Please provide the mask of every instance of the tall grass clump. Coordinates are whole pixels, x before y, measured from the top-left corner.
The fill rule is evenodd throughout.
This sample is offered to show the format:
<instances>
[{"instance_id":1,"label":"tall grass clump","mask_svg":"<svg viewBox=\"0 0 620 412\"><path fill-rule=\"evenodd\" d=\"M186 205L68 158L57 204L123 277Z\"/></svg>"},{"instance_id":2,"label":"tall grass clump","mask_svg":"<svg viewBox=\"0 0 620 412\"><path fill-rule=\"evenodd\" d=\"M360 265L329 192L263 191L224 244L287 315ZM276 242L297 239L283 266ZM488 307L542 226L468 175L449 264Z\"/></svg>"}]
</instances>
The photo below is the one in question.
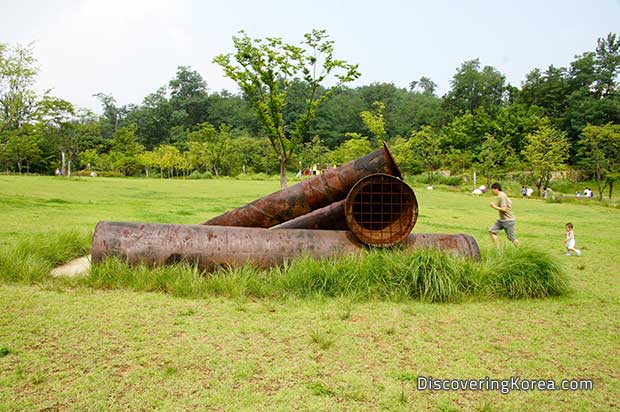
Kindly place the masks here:
<instances>
[{"instance_id":1,"label":"tall grass clump","mask_svg":"<svg viewBox=\"0 0 620 412\"><path fill-rule=\"evenodd\" d=\"M533 298L540 298L550 296L558 296L568 293L570 289L568 278L561 263L557 259L546 252L526 247L514 248L510 247L502 250L489 252L481 265L479 289L480 294L492 297L503 297L512 299Z\"/></svg>"},{"instance_id":2,"label":"tall grass clump","mask_svg":"<svg viewBox=\"0 0 620 412\"><path fill-rule=\"evenodd\" d=\"M488 251L481 263L432 250L372 250L336 258L318 259L308 256L301 256L272 269L261 270L249 265L236 268L221 268L212 273L203 273L194 265L187 263L151 268L144 266L130 266L119 259L110 259L92 267L89 275L66 285L83 285L95 288L110 289L128 288L138 291L169 293L174 296L200 298L211 296L273 298L343 297L353 300L418 300L428 302L455 302L467 297L520 299L562 295L569 291L568 280L558 259L545 252L525 247ZM13 245L0 251L0 280L29 283L50 280L50 270L55 266L88 253L91 238L89 234L78 232L62 232L27 237Z\"/></svg>"},{"instance_id":3,"label":"tall grass clump","mask_svg":"<svg viewBox=\"0 0 620 412\"><path fill-rule=\"evenodd\" d=\"M99 264L92 266L89 276L82 281L91 287L103 289L118 289L129 288L137 291L169 293L174 296L183 297L192 297L201 298L209 295L204 276L194 267L188 264L180 264L150 268L143 265L131 266L116 258L110 258Z\"/></svg>"},{"instance_id":4,"label":"tall grass clump","mask_svg":"<svg viewBox=\"0 0 620 412\"><path fill-rule=\"evenodd\" d=\"M90 249L91 237L89 233L77 231L68 231L64 232L53 232L42 234L35 234L27 236L19 240L14 244L0 250L0 279L7 281L28 283L39 282L49 277L50 272L53 267L69 261L74 258L87 254Z\"/></svg>"},{"instance_id":5,"label":"tall grass clump","mask_svg":"<svg viewBox=\"0 0 620 412\"><path fill-rule=\"evenodd\" d=\"M280 272L276 280L280 289L291 295L299 297L318 296L335 297L339 296L360 299L417 299L430 302L448 302L458 300L461 296L463 279L465 272L461 259L432 250L424 251L374 251L365 253L361 256L353 255L332 259L317 260L311 257L303 257L294 261L286 270Z\"/></svg>"}]
</instances>

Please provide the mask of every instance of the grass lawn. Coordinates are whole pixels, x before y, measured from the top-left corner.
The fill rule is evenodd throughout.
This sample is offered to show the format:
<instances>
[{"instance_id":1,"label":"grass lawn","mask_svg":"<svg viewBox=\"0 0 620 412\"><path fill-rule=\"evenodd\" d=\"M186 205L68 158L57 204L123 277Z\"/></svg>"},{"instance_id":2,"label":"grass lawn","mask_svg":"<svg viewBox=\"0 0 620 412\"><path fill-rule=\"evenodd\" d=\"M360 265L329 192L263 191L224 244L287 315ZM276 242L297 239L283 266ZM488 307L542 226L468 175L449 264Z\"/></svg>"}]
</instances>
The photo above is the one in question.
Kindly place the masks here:
<instances>
[{"instance_id":1,"label":"grass lawn","mask_svg":"<svg viewBox=\"0 0 620 412\"><path fill-rule=\"evenodd\" d=\"M497 411L608 411L620 408L620 210L591 205L545 203L539 200L515 198L513 202L519 237L524 244L546 250L563 260L574 291L566 297L535 300L468 301L456 304L429 304L417 302L352 302L346 299L265 299L229 298L185 299L163 294L64 286L50 281L32 285L0 282L0 411L248 410L253 411L325 410L370 411L376 410ZM0 249L27 235L40 234L43 239L55 230L77 229L91 232L98 220L123 220L171 223L196 223L279 188L276 181L118 179L109 178L65 180L60 178L0 176ZM414 186L421 211L414 232L470 233L485 251L491 242L486 233L498 214L488 206L490 195L478 198L462 193L426 190ZM434 392L416 390L416 377L429 375L438 378L509 378L515 375L525 379L593 379L594 390L576 392L522 391ZM584 252L581 258L563 256L564 223L573 222L578 246Z\"/></svg>"}]
</instances>

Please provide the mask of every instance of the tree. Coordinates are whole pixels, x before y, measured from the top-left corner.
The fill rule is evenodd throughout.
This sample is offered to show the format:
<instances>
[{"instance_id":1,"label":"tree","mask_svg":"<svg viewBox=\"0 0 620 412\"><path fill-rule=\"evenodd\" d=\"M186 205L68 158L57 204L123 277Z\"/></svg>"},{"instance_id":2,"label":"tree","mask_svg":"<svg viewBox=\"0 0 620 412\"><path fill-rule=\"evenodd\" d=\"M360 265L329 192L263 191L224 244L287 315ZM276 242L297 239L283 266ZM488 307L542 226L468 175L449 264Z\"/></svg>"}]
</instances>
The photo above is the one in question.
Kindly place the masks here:
<instances>
[{"instance_id":1,"label":"tree","mask_svg":"<svg viewBox=\"0 0 620 412\"><path fill-rule=\"evenodd\" d=\"M426 95L433 96L435 91L438 85L429 78L423 75L418 81L412 81L410 84L410 91L414 92L413 91L419 88L422 92L422 93Z\"/></svg>"},{"instance_id":2,"label":"tree","mask_svg":"<svg viewBox=\"0 0 620 412\"><path fill-rule=\"evenodd\" d=\"M115 169L125 175L133 175L139 171L143 165L140 161L139 155L144 151L144 146L138 143L135 133L137 128L135 124L117 129L112 138L112 150L110 154Z\"/></svg>"},{"instance_id":3,"label":"tree","mask_svg":"<svg viewBox=\"0 0 620 412\"><path fill-rule=\"evenodd\" d=\"M0 133L4 130L13 130L18 129L21 125L30 120L32 115L35 110L36 94L32 89L38 70L35 65L36 61L33 54L31 45L25 47L17 46L12 48L0 42Z\"/></svg>"},{"instance_id":4,"label":"tree","mask_svg":"<svg viewBox=\"0 0 620 412\"><path fill-rule=\"evenodd\" d=\"M568 141L565 133L554 128L548 125L543 125L537 132L528 134L526 138L527 143L522 152L524 163L528 170L531 181L536 186L539 197L541 192L541 187L548 187L553 172L563 169L565 165L564 163L568 156Z\"/></svg>"},{"instance_id":5,"label":"tree","mask_svg":"<svg viewBox=\"0 0 620 412\"><path fill-rule=\"evenodd\" d=\"M355 159L365 155L372 151L372 146L367 137L356 133L347 133L348 140L346 141L335 150L332 153L330 157L333 162L341 164Z\"/></svg>"},{"instance_id":6,"label":"tree","mask_svg":"<svg viewBox=\"0 0 620 412\"><path fill-rule=\"evenodd\" d=\"M426 171L428 175L428 182L432 185L435 173L441 166L444 153L441 146L441 140L439 134L430 126L426 126L417 132L413 132L406 142L396 140L398 149L395 155L397 161L403 165L406 170L418 171Z\"/></svg>"},{"instance_id":7,"label":"tree","mask_svg":"<svg viewBox=\"0 0 620 412\"><path fill-rule=\"evenodd\" d=\"M618 89L618 76L620 73L620 39L614 34L610 33L604 38L598 38L594 61L594 71L596 75L595 92L598 97L607 97L613 95L617 96L620 92Z\"/></svg>"},{"instance_id":8,"label":"tree","mask_svg":"<svg viewBox=\"0 0 620 412\"><path fill-rule=\"evenodd\" d=\"M499 107L504 104L507 88L505 76L492 66L486 66L480 71L480 63L479 59L474 59L463 63L451 81L451 89L444 98L444 107L448 114L454 116L473 112L480 107L485 108L487 112L494 114Z\"/></svg>"},{"instance_id":9,"label":"tree","mask_svg":"<svg viewBox=\"0 0 620 412\"><path fill-rule=\"evenodd\" d=\"M599 196L600 201L602 198L602 194L606 187L609 186L609 198L611 199L613 192L613 183L620 178L620 125L608 124L604 126L587 125L583 130L581 139L579 143L580 147L581 165L585 170L593 175L597 183Z\"/></svg>"},{"instance_id":10,"label":"tree","mask_svg":"<svg viewBox=\"0 0 620 412\"><path fill-rule=\"evenodd\" d=\"M163 178L165 169L167 172L168 178L174 177L174 167L178 164L178 160L181 155L179 151L175 146L169 145L161 145L155 150L155 154L156 164L160 169L160 177Z\"/></svg>"},{"instance_id":11,"label":"tree","mask_svg":"<svg viewBox=\"0 0 620 412\"><path fill-rule=\"evenodd\" d=\"M364 111L359 114L363 122L368 129L376 138L375 146L381 146L386 136L385 124L384 119L383 112L385 108L385 103L377 101L372 104L376 109L375 113L368 111Z\"/></svg>"},{"instance_id":12,"label":"tree","mask_svg":"<svg viewBox=\"0 0 620 412\"><path fill-rule=\"evenodd\" d=\"M121 127L124 119L127 114L127 107L116 107L116 101L113 96L102 93L98 93L93 95L93 96L98 98L103 108L103 115L101 118L101 125L102 135L107 138L111 138L117 128Z\"/></svg>"},{"instance_id":13,"label":"tree","mask_svg":"<svg viewBox=\"0 0 620 412\"><path fill-rule=\"evenodd\" d=\"M175 78L169 82L170 96L170 103L174 109L183 115L177 117L182 120L182 125L186 127L190 127L207 120L208 105L207 84L199 73L188 66L179 66Z\"/></svg>"},{"instance_id":14,"label":"tree","mask_svg":"<svg viewBox=\"0 0 620 412\"><path fill-rule=\"evenodd\" d=\"M503 170L507 162L512 158L514 159L512 148L503 141L499 140L494 134L487 134L480 153L478 157L478 166L481 172L487 179L487 185L491 184L491 180L496 180L499 175L499 172Z\"/></svg>"},{"instance_id":15,"label":"tree","mask_svg":"<svg viewBox=\"0 0 620 412\"><path fill-rule=\"evenodd\" d=\"M280 165L280 182L282 187L286 187L286 165L296 146L301 142L310 122L315 118L318 107L339 87L359 77L358 66L333 58L334 43L323 30L314 30L304 36L303 47L288 44L279 38L251 39L242 31L240 36L233 36L233 42L237 53L216 56L214 62L222 67L226 76L235 81L251 102L264 132L278 157ZM297 119L285 123L283 111L291 78L300 77L309 85L305 109ZM322 83L332 76L337 80L334 85L320 93Z\"/></svg>"},{"instance_id":16,"label":"tree","mask_svg":"<svg viewBox=\"0 0 620 412\"><path fill-rule=\"evenodd\" d=\"M5 156L17 166L17 171L21 174L25 165L26 173L30 173L30 165L40 159L42 154L38 143L40 139L40 132L31 125L23 125L20 129L7 132L9 136L5 148Z\"/></svg>"},{"instance_id":17,"label":"tree","mask_svg":"<svg viewBox=\"0 0 620 412\"><path fill-rule=\"evenodd\" d=\"M297 158L299 161L301 169L317 164L325 166L328 162L330 152L328 147L324 145L319 136L315 136L311 141L303 144L300 153L298 153Z\"/></svg>"}]
</instances>

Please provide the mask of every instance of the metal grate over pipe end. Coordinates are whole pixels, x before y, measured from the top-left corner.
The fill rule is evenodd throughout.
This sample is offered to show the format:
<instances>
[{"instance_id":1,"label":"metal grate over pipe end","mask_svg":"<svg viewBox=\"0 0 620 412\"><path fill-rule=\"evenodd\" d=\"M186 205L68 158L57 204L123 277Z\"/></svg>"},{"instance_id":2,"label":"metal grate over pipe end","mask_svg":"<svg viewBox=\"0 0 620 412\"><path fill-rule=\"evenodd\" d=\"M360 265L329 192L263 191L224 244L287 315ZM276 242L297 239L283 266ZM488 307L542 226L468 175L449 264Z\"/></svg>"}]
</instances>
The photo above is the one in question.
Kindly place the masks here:
<instances>
[{"instance_id":1,"label":"metal grate over pipe end","mask_svg":"<svg viewBox=\"0 0 620 412\"><path fill-rule=\"evenodd\" d=\"M345 205L345 216L347 224L355 236L362 242L369 245L381 247L388 247L399 243L405 240L415 225L418 213L418 207L417 200L413 191L406 183L396 177L385 174L372 174L358 181L348 194Z\"/></svg>"}]
</instances>

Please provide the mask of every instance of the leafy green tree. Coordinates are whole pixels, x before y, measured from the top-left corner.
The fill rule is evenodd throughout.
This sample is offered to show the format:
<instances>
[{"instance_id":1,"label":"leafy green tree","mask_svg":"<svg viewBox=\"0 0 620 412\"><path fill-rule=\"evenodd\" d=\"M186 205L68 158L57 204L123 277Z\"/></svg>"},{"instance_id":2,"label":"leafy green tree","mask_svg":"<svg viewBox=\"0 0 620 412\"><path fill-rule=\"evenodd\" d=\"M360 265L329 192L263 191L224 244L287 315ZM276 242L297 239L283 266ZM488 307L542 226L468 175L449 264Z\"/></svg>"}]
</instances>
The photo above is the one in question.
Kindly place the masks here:
<instances>
[{"instance_id":1,"label":"leafy green tree","mask_svg":"<svg viewBox=\"0 0 620 412\"><path fill-rule=\"evenodd\" d=\"M177 122L182 123L185 119L176 121L173 106L166 96L166 90L163 86L155 92L148 95L144 98L142 104L127 113L125 123L136 124L136 139L148 149L152 149L160 144L171 143L171 130Z\"/></svg>"},{"instance_id":2,"label":"leafy green tree","mask_svg":"<svg viewBox=\"0 0 620 412\"><path fill-rule=\"evenodd\" d=\"M135 175L144 166L140 161L139 155L144 151L144 146L137 142L136 132L137 128L135 124L117 129L112 136L112 150L110 156L113 163L113 167L119 172L125 175Z\"/></svg>"},{"instance_id":3,"label":"leafy green tree","mask_svg":"<svg viewBox=\"0 0 620 412\"><path fill-rule=\"evenodd\" d=\"M208 105L207 84L199 73L188 66L179 66L176 73L176 77L169 82L170 98L170 104L175 111L180 112L177 116L177 119L182 119L182 123L176 123L188 128L207 120Z\"/></svg>"},{"instance_id":4,"label":"leafy green tree","mask_svg":"<svg viewBox=\"0 0 620 412\"><path fill-rule=\"evenodd\" d=\"M565 168L565 162L568 156L568 151L569 145L565 133L554 128L548 125L544 125L538 131L528 134L526 138L526 145L522 151L522 156L524 160L524 164L528 171L531 182L536 186L539 197L541 192L541 187L548 187L553 172L561 170Z\"/></svg>"},{"instance_id":5,"label":"leafy green tree","mask_svg":"<svg viewBox=\"0 0 620 412\"><path fill-rule=\"evenodd\" d=\"M95 93L93 96L98 98L102 106L103 114L100 119L101 125L102 136L106 138L111 138L117 128L122 127L124 120L127 115L128 111L127 107L117 107L115 98L113 96L102 93Z\"/></svg>"},{"instance_id":6,"label":"leafy green tree","mask_svg":"<svg viewBox=\"0 0 620 412\"><path fill-rule=\"evenodd\" d=\"M443 139L443 149L448 150L456 149L463 152L467 151L473 153L476 157L480 152L486 135L493 132L493 123L490 117L484 108L478 108L472 113L466 113L460 116L455 117L451 122L442 128Z\"/></svg>"},{"instance_id":7,"label":"leafy green tree","mask_svg":"<svg viewBox=\"0 0 620 412\"><path fill-rule=\"evenodd\" d=\"M487 185L490 185L492 180L497 180L500 175L507 167L509 165L514 167L516 162L513 149L505 141L498 139L494 134L487 134L486 138L482 146L482 149L478 157L478 167L483 176L485 176L487 180Z\"/></svg>"},{"instance_id":8,"label":"leafy green tree","mask_svg":"<svg viewBox=\"0 0 620 412\"><path fill-rule=\"evenodd\" d=\"M335 91L331 97L321 105L317 111L317 115L308 133L313 136L319 136L324 143L331 149L335 149L346 140L345 133L350 132L363 133L365 128L358 113L367 109L364 99L357 90L344 87Z\"/></svg>"},{"instance_id":9,"label":"leafy green tree","mask_svg":"<svg viewBox=\"0 0 620 412\"><path fill-rule=\"evenodd\" d=\"M491 123L488 133L495 135L502 144L511 149L516 154L520 153L524 146L524 140L527 135L536 131L544 124L548 124L549 120L544 114L544 109L537 106L527 106L523 104L516 103L501 108Z\"/></svg>"},{"instance_id":10,"label":"leafy green tree","mask_svg":"<svg viewBox=\"0 0 620 412\"><path fill-rule=\"evenodd\" d=\"M414 164L417 163L421 168L427 172L428 176L429 184L433 184L435 173L441 166L444 153L442 148L440 135L430 126L425 126L419 131L412 134L409 139L409 154Z\"/></svg>"},{"instance_id":11,"label":"leafy green tree","mask_svg":"<svg viewBox=\"0 0 620 412\"><path fill-rule=\"evenodd\" d=\"M296 146L301 142L310 122L315 118L317 109L338 87L359 77L358 67L333 57L334 42L329 40L325 30L314 30L304 36L303 47L287 44L279 38L251 39L243 32L238 36L232 37L236 53L217 56L213 61L224 69L225 75L235 81L251 102L264 132L278 157L280 165L280 182L282 187L286 187L286 165ZM305 109L293 123L285 123L283 112L291 78L299 76L309 85ZM336 80L335 84L320 94L321 86L332 75Z\"/></svg>"},{"instance_id":12,"label":"leafy green tree","mask_svg":"<svg viewBox=\"0 0 620 412\"><path fill-rule=\"evenodd\" d=\"M368 111L364 111L359 114L364 124L370 132L376 137L375 146L381 146L386 137L385 123L383 113L385 109L385 103L376 101L372 104L376 109L375 113Z\"/></svg>"},{"instance_id":13,"label":"leafy green tree","mask_svg":"<svg viewBox=\"0 0 620 412\"><path fill-rule=\"evenodd\" d=\"M330 157L330 151L328 147L324 145L319 136L315 136L311 141L303 144L300 151L296 156L299 162L300 170L318 163L321 167L325 167L329 163Z\"/></svg>"},{"instance_id":14,"label":"leafy green tree","mask_svg":"<svg viewBox=\"0 0 620 412\"><path fill-rule=\"evenodd\" d=\"M422 92L422 93L426 95L433 96L435 91L438 85L429 78L423 75L418 81L412 81L410 84L410 91L414 91L419 88Z\"/></svg>"},{"instance_id":15,"label":"leafy green tree","mask_svg":"<svg viewBox=\"0 0 620 412\"><path fill-rule=\"evenodd\" d=\"M483 107L489 113L494 114L505 102L507 87L505 76L493 67L489 66L480 69L480 63L479 59L474 59L463 63L454 76L451 82L451 89L444 98L444 108L448 115L452 117L469 113L474 113L479 107Z\"/></svg>"},{"instance_id":16,"label":"leafy green tree","mask_svg":"<svg viewBox=\"0 0 620 412\"><path fill-rule=\"evenodd\" d=\"M179 163L180 151L175 146L169 145L160 145L154 152L155 154L156 164L160 169L160 177L163 178L164 176L164 169L167 173L167 177L170 178L174 177L174 170L175 166Z\"/></svg>"},{"instance_id":17,"label":"leafy green tree","mask_svg":"<svg viewBox=\"0 0 620 412\"><path fill-rule=\"evenodd\" d=\"M602 192L609 186L609 197L611 200L613 193L613 186L614 182L620 179L620 125L608 124L603 126L588 125L583 130L582 138L579 143L581 159L580 165L595 178L598 187L599 199L602 199Z\"/></svg>"},{"instance_id":18,"label":"leafy green tree","mask_svg":"<svg viewBox=\"0 0 620 412\"><path fill-rule=\"evenodd\" d=\"M41 150L39 146L40 132L32 126L25 124L20 129L4 132L8 134L8 139L5 145L4 154L8 160L13 162L17 166L17 170L20 175L25 167L25 173L30 173L30 165L35 162L41 159Z\"/></svg>"},{"instance_id":19,"label":"leafy green tree","mask_svg":"<svg viewBox=\"0 0 620 412\"><path fill-rule=\"evenodd\" d=\"M528 73L524 82L522 88L518 101L528 106L536 106L541 107L545 110L545 114L552 119L557 124L558 120L562 117L567 105L566 99L570 91L567 81L567 70L564 68L559 68L552 65L544 72L537 68Z\"/></svg>"},{"instance_id":20,"label":"leafy green tree","mask_svg":"<svg viewBox=\"0 0 620 412\"><path fill-rule=\"evenodd\" d=\"M24 47L19 46L13 47L0 43L0 131L17 129L23 124L30 121L36 107L36 95L33 89L36 76L38 72L31 45Z\"/></svg>"},{"instance_id":21,"label":"leafy green tree","mask_svg":"<svg viewBox=\"0 0 620 412\"><path fill-rule=\"evenodd\" d=\"M445 154L442 148L440 135L430 126L426 126L417 132L412 132L408 139L400 138L396 138L392 147L396 160L403 170L411 173L426 172L428 176L428 182L432 185L436 171L440 168Z\"/></svg>"},{"instance_id":22,"label":"leafy green tree","mask_svg":"<svg viewBox=\"0 0 620 412\"><path fill-rule=\"evenodd\" d=\"M372 151L372 146L367 137L356 133L347 133L348 140L347 140L331 153L330 160L335 163L340 164L350 161L365 155Z\"/></svg>"}]
</instances>

